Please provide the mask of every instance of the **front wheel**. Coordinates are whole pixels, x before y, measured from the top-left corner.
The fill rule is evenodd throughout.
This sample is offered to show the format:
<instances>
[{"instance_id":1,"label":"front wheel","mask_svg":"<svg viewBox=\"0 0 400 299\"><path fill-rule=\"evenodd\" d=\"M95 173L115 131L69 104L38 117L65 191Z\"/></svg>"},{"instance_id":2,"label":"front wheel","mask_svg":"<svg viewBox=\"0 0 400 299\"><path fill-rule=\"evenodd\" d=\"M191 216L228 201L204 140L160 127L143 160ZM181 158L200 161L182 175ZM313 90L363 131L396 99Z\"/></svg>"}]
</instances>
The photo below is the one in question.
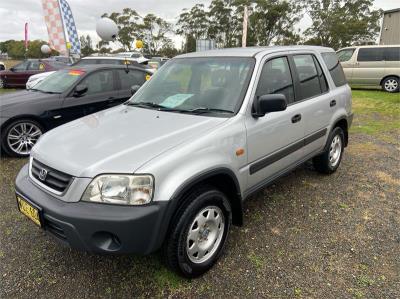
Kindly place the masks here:
<instances>
[{"instance_id":1,"label":"front wheel","mask_svg":"<svg viewBox=\"0 0 400 299\"><path fill-rule=\"evenodd\" d=\"M3 132L2 136L1 145L4 151L9 155L13 157L25 157L29 156L32 148L36 143L44 131L41 125L34 120L26 119L17 120L8 125Z\"/></svg>"},{"instance_id":2,"label":"front wheel","mask_svg":"<svg viewBox=\"0 0 400 299\"><path fill-rule=\"evenodd\" d=\"M389 77L385 79L382 84L382 88L386 91L392 93L398 92L399 90L399 78L395 77Z\"/></svg>"},{"instance_id":3,"label":"front wheel","mask_svg":"<svg viewBox=\"0 0 400 299\"><path fill-rule=\"evenodd\" d=\"M231 208L228 200L224 194L218 190L212 187L203 187L195 190L188 195L185 199L186 205L175 218L176 219L168 236L163 248L165 261L170 268L186 278L192 278L200 276L211 268L221 255L226 240L229 232L231 221Z\"/></svg>"},{"instance_id":4,"label":"front wheel","mask_svg":"<svg viewBox=\"0 0 400 299\"><path fill-rule=\"evenodd\" d=\"M313 159L313 164L317 171L321 173L330 174L336 171L340 164L342 157L344 149L344 133L341 127L336 127L330 134L327 141L327 145L325 151L321 154Z\"/></svg>"}]
</instances>

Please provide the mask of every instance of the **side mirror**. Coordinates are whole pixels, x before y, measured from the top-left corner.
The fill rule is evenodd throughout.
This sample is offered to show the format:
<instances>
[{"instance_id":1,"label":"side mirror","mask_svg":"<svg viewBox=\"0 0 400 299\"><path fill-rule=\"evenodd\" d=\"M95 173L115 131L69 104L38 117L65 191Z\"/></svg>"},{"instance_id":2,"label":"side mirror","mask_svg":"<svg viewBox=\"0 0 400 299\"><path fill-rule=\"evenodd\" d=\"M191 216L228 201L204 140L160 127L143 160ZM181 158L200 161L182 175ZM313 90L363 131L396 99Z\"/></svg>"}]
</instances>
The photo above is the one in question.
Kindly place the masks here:
<instances>
[{"instance_id":1,"label":"side mirror","mask_svg":"<svg viewBox=\"0 0 400 299\"><path fill-rule=\"evenodd\" d=\"M133 95L139 90L141 86L139 85L133 85L131 88L131 95Z\"/></svg>"},{"instance_id":2,"label":"side mirror","mask_svg":"<svg viewBox=\"0 0 400 299\"><path fill-rule=\"evenodd\" d=\"M78 97L83 95L83 94L87 92L88 88L85 84L80 84L76 86L73 94L74 97Z\"/></svg>"},{"instance_id":3,"label":"side mirror","mask_svg":"<svg viewBox=\"0 0 400 299\"><path fill-rule=\"evenodd\" d=\"M286 110L287 106L287 101L285 95L281 94L267 94L269 95L264 95L257 98L254 102L252 115L255 117L261 117L265 115L266 113L282 111Z\"/></svg>"}]
</instances>

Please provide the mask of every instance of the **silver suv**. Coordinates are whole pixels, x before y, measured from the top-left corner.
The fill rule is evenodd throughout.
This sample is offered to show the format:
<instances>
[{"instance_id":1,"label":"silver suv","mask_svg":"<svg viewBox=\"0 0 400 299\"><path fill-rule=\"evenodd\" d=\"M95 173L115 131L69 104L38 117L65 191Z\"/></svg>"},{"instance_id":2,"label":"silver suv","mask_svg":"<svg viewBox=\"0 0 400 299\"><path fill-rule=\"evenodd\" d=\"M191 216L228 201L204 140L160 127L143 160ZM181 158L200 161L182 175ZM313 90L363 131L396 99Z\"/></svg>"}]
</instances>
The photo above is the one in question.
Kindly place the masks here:
<instances>
[{"instance_id":1,"label":"silver suv","mask_svg":"<svg viewBox=\"0 0 400 299\"><path fill-rule=\"evenodd\" d=\"M147 254L161 248L169 266L185 277L196 277L208 270L221 255L231 225L241 225L243 221L242 202L252 194L307 160L312 158L317 171L328 174L337 170L348 141L348 131L352 121L351 92L334 51L329 48L304 46L230 49L187 54L175 58L168 62L141 88L134 87L135 95L124 104L77 120L46 133L33 148L29 163L22 168L16 180L17 203L20 211L51 235L74 248L98 253L136 253Z\"/></svg>"}]
</instances>

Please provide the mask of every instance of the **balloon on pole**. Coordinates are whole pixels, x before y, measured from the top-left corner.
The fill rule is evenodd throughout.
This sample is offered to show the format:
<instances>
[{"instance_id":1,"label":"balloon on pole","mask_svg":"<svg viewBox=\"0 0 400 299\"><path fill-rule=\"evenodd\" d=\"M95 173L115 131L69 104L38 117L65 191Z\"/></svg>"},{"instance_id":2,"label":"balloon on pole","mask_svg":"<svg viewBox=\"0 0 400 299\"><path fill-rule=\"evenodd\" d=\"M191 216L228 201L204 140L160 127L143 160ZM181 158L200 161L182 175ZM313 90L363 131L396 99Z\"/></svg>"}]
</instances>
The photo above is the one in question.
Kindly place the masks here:
<instances>
[{"instance_id":1,"label":"balloon on pole","mask_svg":"<svg viewBox=\"0 0 400 299\"><path fill-rule=\"evenodd\" d=\"M119 30L118 27L114 21L108 18L102 18L97 22L96 27L96 31L100 38L104 41L113 41L116 39Z\"/></svg>"},{"instance_id":2,"label":"balloon on pole","mask_svg":"<svg viewBox=\"0 0 400 299\"><path fill-rule=\"evenodd\" d=\"M143 42L140 40L136 40L136 41L135 45L137 49L142 49L143 47Z\"/></svg>"},{"instance_id":3,"label":"balloon on pole","mask_svg":"<svg viewBox=\"0 0 400 299\"><path fill-rule=\"evenodd\" d=\"M51 48L46 44L45 44L41 46L41 52L44 54L50 54L51 52Z\"/></svg>"}]
</instances>

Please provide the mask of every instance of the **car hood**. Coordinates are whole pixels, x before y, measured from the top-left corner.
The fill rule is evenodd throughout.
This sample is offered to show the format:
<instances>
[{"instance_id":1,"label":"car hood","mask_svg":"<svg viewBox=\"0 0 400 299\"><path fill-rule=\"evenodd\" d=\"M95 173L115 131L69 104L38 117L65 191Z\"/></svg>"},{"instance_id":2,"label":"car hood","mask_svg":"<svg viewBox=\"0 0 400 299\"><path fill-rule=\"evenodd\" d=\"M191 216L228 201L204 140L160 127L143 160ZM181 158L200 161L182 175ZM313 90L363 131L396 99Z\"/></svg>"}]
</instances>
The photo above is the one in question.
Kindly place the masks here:
<instances>
[{"instance_id":1,"label":"car hood","mask_svg":"<svg viewBox=\"0 0 400 299\"><path fill-rule=\"evenodd\" d=\"M12 108L24 103L35 100L42 99L50 97L54 97L54 94L47 94L36 91L30 91L25 90L21 91L18 91L5 94L1 95L0 98L0 111L4 111L8 109Z\"/></svg>"},{"instance_id":2,"label":"car hood","mask_svg":"<svg viewBox=\"0 0 400 299\"><path fill-rule=\"evenodd\" d=\"M209 132L217 126L227 120L226 118L209 117L158 111L149 109L121 105L114 108L96 113L77 120L57 128L43 135L32 150L32 157L48 166L76 177L87 177L91 178L102 173L134 173L140 166L164 152L188 140Z\"/></svg>"},{"instance_id":3,"label":"car hood","mask_svg":"<svg viewBox=\"0 0 400 299\"><path fill-rule=\"evenodd\" d=\"M44 72L34 75L30 76L28 80L28 82L33 80L47 77L52 74L56 72L57 71L50 71L48 72Z\"/></svg>"}]
</instances>

